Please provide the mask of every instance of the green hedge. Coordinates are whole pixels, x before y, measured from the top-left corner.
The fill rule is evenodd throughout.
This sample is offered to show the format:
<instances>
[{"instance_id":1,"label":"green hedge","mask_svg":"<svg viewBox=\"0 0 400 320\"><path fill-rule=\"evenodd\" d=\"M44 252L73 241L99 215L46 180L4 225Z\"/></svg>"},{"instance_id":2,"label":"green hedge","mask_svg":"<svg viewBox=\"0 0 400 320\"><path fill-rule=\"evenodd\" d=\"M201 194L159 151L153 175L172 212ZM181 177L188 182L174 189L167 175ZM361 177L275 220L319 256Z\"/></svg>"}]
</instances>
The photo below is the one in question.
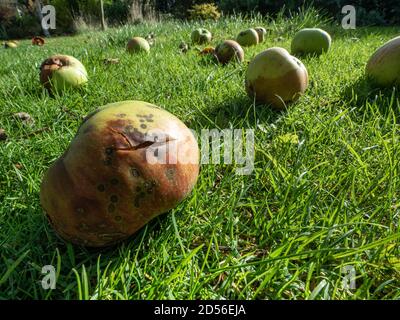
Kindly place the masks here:
<instances>
[{"instance_id":1,"label":"green hedge","mask_svg":"<svg viewBox=\"0 0 400 320\"><path fill-rule=\"evenodd\" d=\"M224 13L230 13L234 12L238 13L259 12L263 14L268 14L273 16L285 8L287 12L294 11L303 6L314 6L325 11L332 16L336 18L340 22L343 16L341 12L342 7L346 5L351 4L356 7L358 25L389 25L400 24L400 7L399 0L354 0L350 1L346 0L316 0L312 1L298 0L216 0L215 2ZM195 4L214 2L211 0L156 0L156 7L159 11L176 13L176 17L187 17L187 11Z\"/></svg>"}]
</instances>

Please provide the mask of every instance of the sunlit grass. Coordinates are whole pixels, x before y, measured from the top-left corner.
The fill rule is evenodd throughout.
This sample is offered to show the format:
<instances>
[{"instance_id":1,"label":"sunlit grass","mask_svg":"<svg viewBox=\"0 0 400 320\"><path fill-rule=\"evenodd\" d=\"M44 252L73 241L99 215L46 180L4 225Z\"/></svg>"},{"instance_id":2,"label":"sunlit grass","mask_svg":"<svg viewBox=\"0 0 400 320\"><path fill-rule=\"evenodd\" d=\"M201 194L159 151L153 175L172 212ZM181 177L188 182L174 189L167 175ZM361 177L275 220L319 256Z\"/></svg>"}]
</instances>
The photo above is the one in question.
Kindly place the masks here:
<instances>
[{"instance_id":1,"label":"sunlit grass","mask_svg":"<svg viewBox=\"0 0 400 320\"><path fill-rule=\"evenodd\" d=\"M44 47L34 47L24 40L17 50L0 50L0 128L6 129L9 139L0 143L0 299L183 299L394 299L400 297L399 223L400 209L399 162L400 158L399 119L400 103L398 89L377 90L363 78L366 61L378 46L396 35L396 30L389 28L366 28L349 31L327 26L333 37L332 51L320 57L301 59L309 71L311 82L306 94L285 112L275 112L264 106L254 106L244 91L244 72L248 62L255 54L271 46L280 46L290 50L291 35L300 27L318 25L318 17L308 15L290 20L263 21L256 17L229 19L204 24L214 33L214 45L220 40L234 37L242 29L262 24L270 29L266 42L246 50L246 63L222 67L201 59L194 47L186 54L179 54L180 41L189 41L191 30L198 25L174 22L123 27L106 31L85 33L75 37L51 38ZM130 239L115 247L102 250L90 250L68 244L57 238L43 216L39 201L40 182L44 172L67 147L84 116L97 107L108 103L127 99L146 100L173 113L198 132L205 128L239 128L255 130L255 171L249 176L236 175L234 165L203 165L198 183L190 197L175 209L150 223ZM90 79L87 88L52 97L40 87L38 76L40 62L53 53L72 54L87 66ZM149 55L128 55L124 49L129 36L144 35L156 33L156 43ZM41 268L45 265L53 265L59 273L56 290L43 290ZM356 290L342 287L346 265L355 269ZM28 112L36 121L33 127L21 125L11 114L21 111ZM119 58L120 64L104 65L104 58Z\"/></svg>"}]
</instances>

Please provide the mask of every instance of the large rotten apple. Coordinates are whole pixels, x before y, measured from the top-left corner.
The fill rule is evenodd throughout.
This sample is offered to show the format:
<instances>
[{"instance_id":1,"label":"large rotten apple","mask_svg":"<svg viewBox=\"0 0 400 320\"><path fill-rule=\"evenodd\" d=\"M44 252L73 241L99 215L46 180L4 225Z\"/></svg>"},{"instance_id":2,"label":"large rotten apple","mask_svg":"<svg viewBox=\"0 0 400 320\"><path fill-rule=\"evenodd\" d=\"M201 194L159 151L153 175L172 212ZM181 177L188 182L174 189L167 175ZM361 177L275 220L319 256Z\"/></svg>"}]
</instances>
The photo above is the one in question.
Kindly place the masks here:
<instances>
[{"instance_id":1,"label":"large rotten apple","mask_svg":"<svg viewBox=\"0 0 400 320\"><path fill-rule=\"evenodd\" d=\"M305 67L300 60L290 55L287 50L279 47L273 47L258 54L250 63L247 70L245 84L248 95L252 98L261 103L268 104L277 109L284 109L288 103L297 100L302 93L304 93L308 85L308 73Z\"/></svg>"},{"instance_id":2,"label":"large rotten apple","mask_svg":"<svg viewBox=\"0 0 400 320\"><path fill-rule=\"evenodd\" d=\"M43 85L48 89L55 89L61 91L67 88L76 88L81 86L88 81L87 71L81 62L77 59L71 56L67 55L54 55L43 61L40 68L40 80Z\"/></svg>"},{"instance_id":3,"label":"large rotten apple","mask_svg":"<svg viewBox=\"0 0 400 320\"><path fill-rule=\"evenodd\" d=\"M173 208L189 194L195 185L199 171L199 150L196 139L183 122L168 112L148 103L140 101L124 101L106 105L87 117L67 150L47 171L41 185L41 203L50 222L61 237L76 244L94 247L108 246L129 237L155 217Z\"/></svg>"},{"instance_id":4,"label":"large rotten apple","mask_svg":"<svg viewBox=\"0 0 400 320\"><path fill-rule=\"evenodd\" d=\"M400 85L400 36L387 42L382 46L372 55L367 64L366 68L366 72L367 76L371 78L377 85L382 87L394 85Z\"/></svg>"}]
</instances>

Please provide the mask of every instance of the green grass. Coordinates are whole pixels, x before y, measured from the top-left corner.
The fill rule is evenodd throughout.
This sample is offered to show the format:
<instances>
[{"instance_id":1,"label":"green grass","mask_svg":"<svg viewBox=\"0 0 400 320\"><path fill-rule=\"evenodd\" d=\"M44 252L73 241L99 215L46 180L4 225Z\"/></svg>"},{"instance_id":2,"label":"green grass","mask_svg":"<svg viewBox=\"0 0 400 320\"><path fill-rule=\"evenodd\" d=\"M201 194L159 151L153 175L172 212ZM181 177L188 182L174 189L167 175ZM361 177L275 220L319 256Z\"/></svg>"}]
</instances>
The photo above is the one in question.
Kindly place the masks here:
<instances>
[{"instance_id":1,"label":"green grass","mask_svg":"<svg viewBox=\"0 0 400 320\"><path fill-rule=\"evenodd\" d=\"M379 90L371 87L364 77L365 64L376 48L397 34L395 28L360 28L351 32L327 25L333 37L332 51L318 58L302 58L312 79L305 95L285 112L275 112L264 106L255 106L244 91L244 74L247 63L222 67L202 60L193 49L187 54L179 54L179 42L188 39L195 24L170 23L146 24L81 34L75 37L53 38L43 47L33 47L25 40L17 50L0 50L0 128L6 129L9 139L0 143L0 299L10 299L330 299L400 299L400 226L399 130L400 104L398 89ZM96 250L70 245L58 239L44 217L39 200L40 182L45 171L66 149L84 116L100 105L128 99L145 100L173 113L198 132L205 128L239 128L255 130L255 171L249 176L235 175L235 165L202 165L199 180L190 197L173 210L155 219L128 240L111 248ZM245 50L247 61L267 47L280 46L289 49L292 35L299 28L318 24L320 18L309 14L306 18L297 16L291 20L262 21L258 18L243 19L239 17L204 24L215 34L215 42L235 36L241 29L261 24L271 27L266 43ZM90 78L87 88L52 97L39 85L38 69L42 60L54 53L70 54L81 60L87 68ZM129 36L145 35L154 31L158 41L149 56L129 56L124 47ZM58 277L56 290L43 290L40 283L42 265L56 266ZM355 290L343 288L344 266L354 266L357 278ZM12 113L26 111L36 120L34 127L25 126L13 118ZM120 58L118 65L103 65L103 58Z\"/></svg>"}]
</instances>

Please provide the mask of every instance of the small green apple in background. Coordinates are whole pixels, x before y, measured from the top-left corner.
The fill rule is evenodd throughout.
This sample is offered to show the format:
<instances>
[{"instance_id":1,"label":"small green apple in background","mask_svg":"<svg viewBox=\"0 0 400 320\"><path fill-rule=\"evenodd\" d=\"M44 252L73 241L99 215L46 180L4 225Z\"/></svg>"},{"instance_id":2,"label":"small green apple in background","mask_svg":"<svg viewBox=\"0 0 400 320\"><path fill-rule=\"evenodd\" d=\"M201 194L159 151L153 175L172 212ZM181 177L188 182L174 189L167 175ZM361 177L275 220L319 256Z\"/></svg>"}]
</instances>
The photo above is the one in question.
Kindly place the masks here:
<instances>
[{"instance_id":1,"label":"small green apple in background","mask_svg":"<svg viewBox=\"0 0 400 320\"><path fill-rule=\"evenodd\" d=\"M8 49L9 48L17 48L18 46L18 42L16 41L11 40L13 41L8 41L4 42L4 48Z\"/></svg>"},{"instance_id":2,"label":"small green apple in background","mask_svg":"<svg viewBox=\"0 0 400 320\"><path fill-rule=\"evenodd\" d=\"M96 110L86 117L65 153L47 170L42 181L40 195L41 203L50 223L62 238L75 244L93 247L100 247L112 245L132 235L151 220L175 207L192 191L198 178L200 153L197 141L187 126L172 114L149 103L141 101L123 101L109 104Z\"/></svg>"},{"instance_id":3,"label":"small green apple in background","mask_svg":"<svg viewBox=\"0 0 400 320\"><path fill-rule=\"evenodd\" d=\"M247 29L247 30L240 32L237 37L236 40L241 46L247 47L251 46L256 45L259 43L259 37L257 31L253 29Z\"/></svg>"},{"instance_id":4,"label":"small green apple in background","mask_svg":"<svg viewBox=\"0 0 400 320\"><path fill-rule=\"evenodd\" d=\"M127 47L127 51L130 53L138 53L142 52L149 53L150 49L150 46L147 40L141 37L134 37L128 41Z\"/></svg>"},{"instance_id":5,"label":"small green apple in background","mask_svg":"<svg viewBox=\"0 0 400 320\"><path fill-rule=\"evenodd\" d=\"M297 55L305 55L312 54L319 55L326 52L330 49L332 40L330 35L325 31L321 29L317 28L305 28L296 33L292 41L291 46L291 53Z\"/></svg>"},{"instance_id":6,"label":"small green apple in background","mask_svg":"<svg viewBox=\"0 0 400 320\"><path fill-rule=\"evenodd\" d=\"M369 60L366 67L366 74L369 78L373 80L376 85L383 87L394 85L400 85L400 36L387 42L382 46L376 50Z\"/></svg>"},{"instance_id":7,"label":"small green apple in background","mask_svg":"<svg viewBox=\"0 0 400 320\"><path fill-rule=\"evenodd\" d=\"M244 58L244 52L242 48L236 41L230 40L225 40L216 47L215 51L215 55L220 63L225 64L231 62L229 61L243 62Z\"/></svg>"},{"instance_id":8,"label":"small green apple in background","mask_svg":"<svg viewBox=\"0 0 400 320\"><path fill-rule=\"evenodd\" d=\"M191 39L193 44L205 44L211 42L212 38L212 36L211 32L206 29L202 28L198 28L191 33Z\"/></svg>"},{"instance_id":9,"label":"small green apple in background","mask_svg":"<svg viewBox=\"0 0 400 320\"><path fill-rule=\"evenodd\" d=\"M40 81L47 89L51 90L55 89L56 90L61 91L67 88L77 88L83 85L88 81L88 77L86 69L80 61L73 57L68 55L54 55L43 61L40 68Z\"/></svg>"},{"instance_id":10,"label":"small green apple in background","mask_svg":"<svg viewBox=\"0 0 400 320\"><path fill-rule=\"evenodd\" d=\"M265 28L263 27L256 27L253 29L257 32L259 39L259 43L260 43L264 42L266 35L267 32Z\"/></svg>"},{"instance_id":11,"label":"small green apple in background","mask_svg":"<svg viewBox=\"0 0 400 320\"><path fill-rule=\"evenodd\" d=\"M247 70L245 84L248 95L260 103L269 104L276 109L284 109L287 103L297 100L302 93L304 93L308 85L308 73L304 65L296 58L290 55L287 50L277 47L273 47L258 54L250 63Z\"/></svg>"}]
</instances>

